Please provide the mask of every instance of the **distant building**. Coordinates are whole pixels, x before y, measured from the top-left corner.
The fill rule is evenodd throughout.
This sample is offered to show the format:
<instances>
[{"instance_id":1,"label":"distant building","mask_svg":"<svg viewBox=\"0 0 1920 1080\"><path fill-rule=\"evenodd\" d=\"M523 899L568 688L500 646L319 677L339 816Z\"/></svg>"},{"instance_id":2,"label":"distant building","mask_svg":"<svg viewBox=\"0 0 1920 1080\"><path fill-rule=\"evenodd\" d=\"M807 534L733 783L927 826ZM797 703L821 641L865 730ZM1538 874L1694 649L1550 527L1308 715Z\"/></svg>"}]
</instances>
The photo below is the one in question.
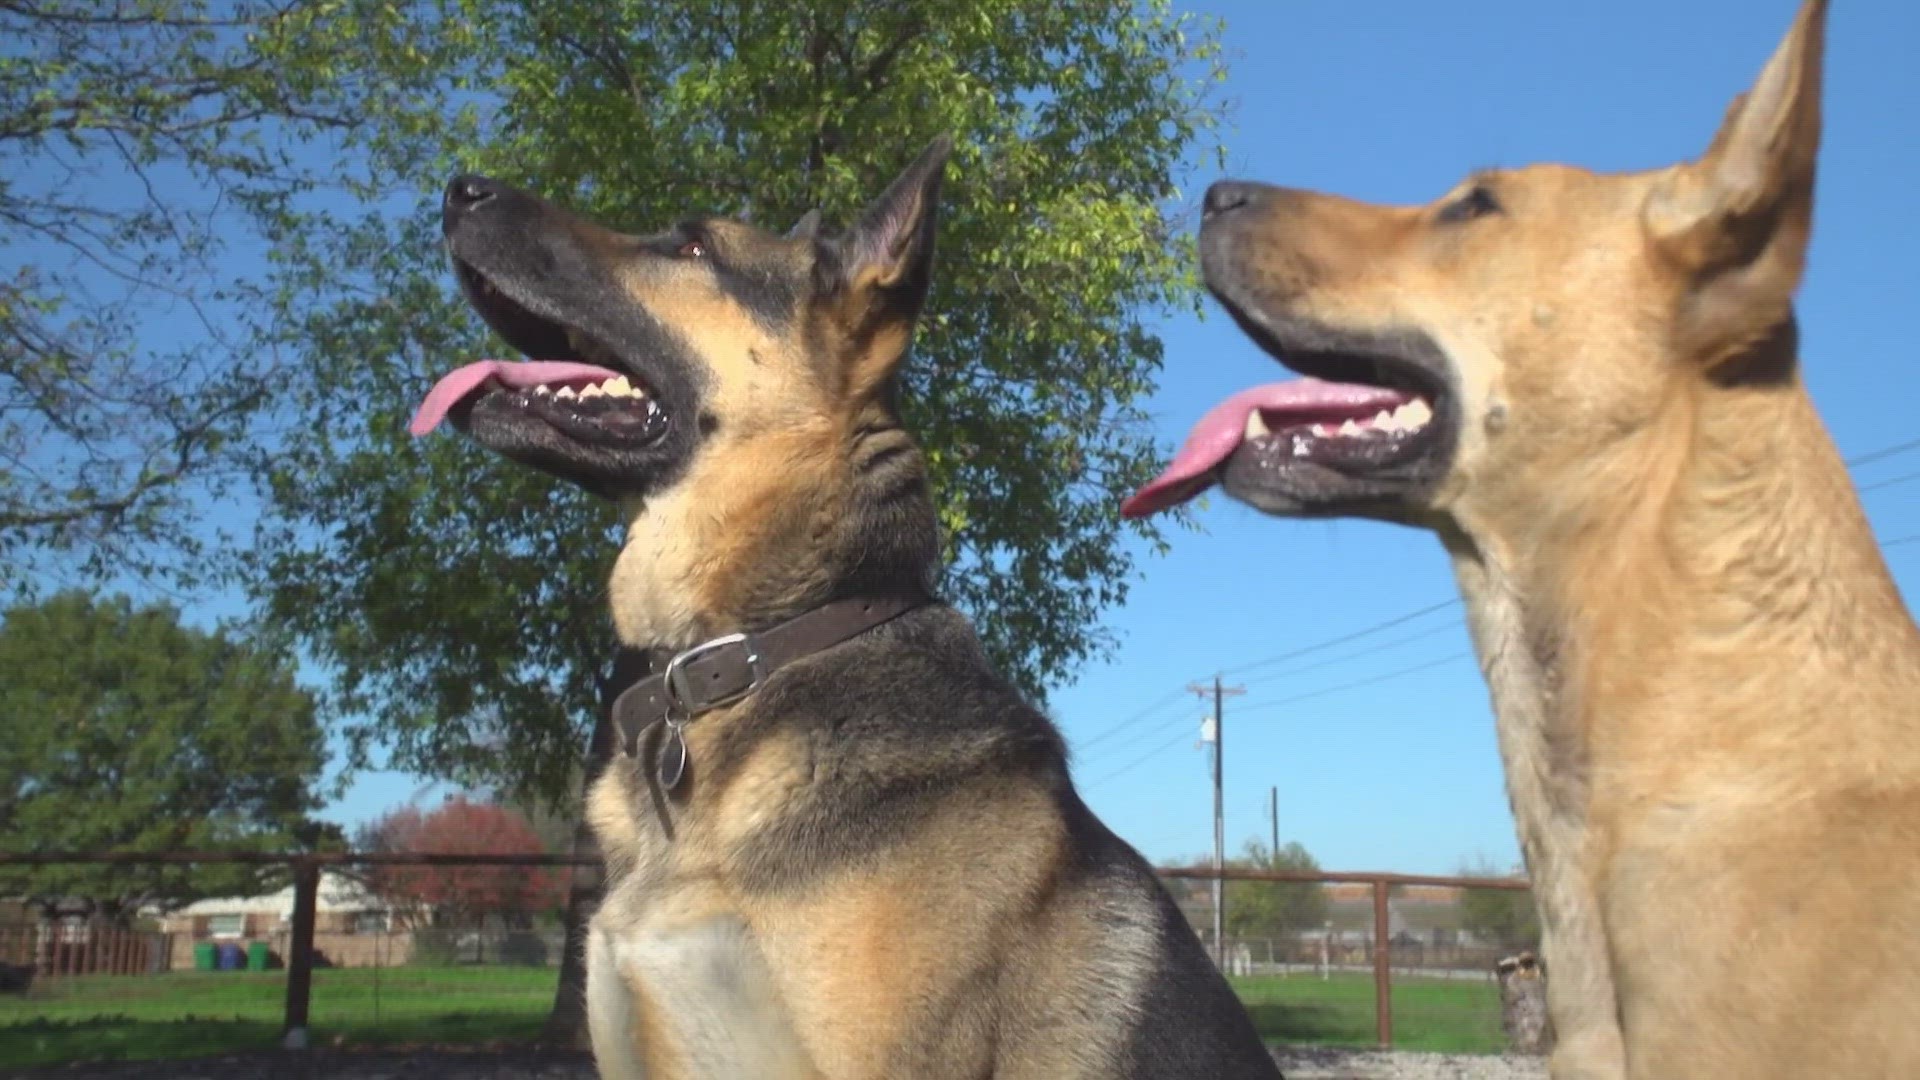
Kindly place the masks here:
<instances>
[{"instance_id":1,"label":"distant building","mask_svg":"<svg viewBox=\"0 0 1920 1080\"><path fill-rule=\"evenodd\" d=\"M408 929L423 913L416 909L400 910L353 878L333 871L322 871L316 899L315 946L336 967L404 963L411 951L411 935L392 933ZM275 892L256 896L201 899L158 917L164 930L173 935L174 968L191 967L194 944L205 941L245 943L266 940L274 952L284 956L290 938L294 904L294 888L291 884Z\"/></svg>"}]
</instances>

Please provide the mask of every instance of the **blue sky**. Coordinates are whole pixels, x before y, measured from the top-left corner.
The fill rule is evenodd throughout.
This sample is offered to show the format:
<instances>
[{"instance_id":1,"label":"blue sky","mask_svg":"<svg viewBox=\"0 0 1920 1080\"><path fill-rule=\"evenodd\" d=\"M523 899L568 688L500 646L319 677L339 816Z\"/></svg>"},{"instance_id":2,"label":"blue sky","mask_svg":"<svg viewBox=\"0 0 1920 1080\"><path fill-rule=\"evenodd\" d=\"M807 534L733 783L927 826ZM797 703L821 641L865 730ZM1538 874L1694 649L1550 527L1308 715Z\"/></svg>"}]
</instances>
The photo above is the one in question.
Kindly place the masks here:
<instances>
[{"instance_id":1,"label":"blue sky","mask_svg":"<svg viewBox=\"0 0 1920 1080\"><path fill-rule=\"evenodd\" d=\"M1484 688L1471 659L1451 576L1435 540L1423 533L1374 523L1276 521L1215 498L1198 513L1204 532L1178 534L1169 556L1139 553L1141 574L1126 605L1105 614L1121 647L1053 697L1054 712L1075 748L1077 778L1091 805L1118 831L1156 861L1211 850L1211 798L1206 754L1193 747L1204 703L1181 688L1221 670L1249 692L1227 703L1225 787L1229 846L1267 835L1266 794L1278 787L1281 837L1302 842L1330 869L1448 872L1473 855L1511 866L1517 857ZM1226 133L1229 174L1388 202L1427 202L1474 167L1556 159L1609 170L1657 166L1698 153L1733 95L1747 86L1793 17L1795 0L1618 0L1602 5L1487 0L1467 7L1417 0L1252 0L1187 4L1187 10L1224 17L1233 123ZM1800 302L1806 378L1843 454L1851 457L1919 438L1908 308L1920 298L1920 219L1911 200L1920 159L1920 76L1905 52L1920 36L1920 7L1900 0L1845 0L1833 16L1827 83L1827 128L1811 271ZM1168 366L1149 410L1169 451L1208 407L1231 392L1282 374L1213 307L1163 324ZM1887 457L1858 470L1870 516L1884 540L1920 534L1920 451ZM368 772L327 815L351 825L427 790L416 777ZM1889 548L1890 560L1909 597L1920 582L1920 543ZM1415 612L1424 612L1363 638L1262 664ZM1220 173L1210 161L1193 176L1190 199ZM231 601L204 605L200 614L231 613Z\"/></svg>"}]
</instances>

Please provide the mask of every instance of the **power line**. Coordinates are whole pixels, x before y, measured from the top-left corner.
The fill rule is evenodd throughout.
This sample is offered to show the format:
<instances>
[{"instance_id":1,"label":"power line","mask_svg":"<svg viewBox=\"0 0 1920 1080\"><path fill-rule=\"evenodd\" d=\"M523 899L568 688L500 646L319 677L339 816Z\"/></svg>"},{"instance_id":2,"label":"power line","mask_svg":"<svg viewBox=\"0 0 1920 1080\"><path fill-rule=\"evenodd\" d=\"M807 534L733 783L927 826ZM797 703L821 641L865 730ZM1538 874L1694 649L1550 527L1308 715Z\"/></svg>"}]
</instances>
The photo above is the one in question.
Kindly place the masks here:
<instances>
[{"instance_id":1,"label":"power line","mask_svg":"<svg viewBox=\"0 0 1920 1080\"><path fill-rule=\"evenodd\" d=\"M1920 470L1895 476L1891 478L1881 480L1871 484L1859 485L1856 490L1860 493L1864 493L1920 479Z\"/></svg>"},{"instance_id":2,"label":"power line","mask_svg":"<svg viewBox=\"0 0 1920 1080\"><path fill-rule=\"evenodd\" d=\"M1845 464L1851 468L1907 453L1920 448L1920 438L1908 441L1857 456L1846 460Z\"/></svg>"},{"instance_id":3,"label":"power line","mask_svg":"<svg viewBox=\"0 0 1920 1080\"><path fill-rule=\"evenodd\" d=\"M1281 654L1227 670L1244 671L1279 663L1357 640L1428 615L1459 603L1457 598L1394 617L1350 633L1327 639ZM1076 754L1084 755L1144 721L1164 717L1161 711L1176 701L1183 691L1173 690L1075 747ZM1451 623L1380 645L1264 676L1252 681L1261 681L1294 675L1385 651L1421 640L1460 625ZM1107 753L1142 742L1140 737L1107 747ZM1153 737L1148 731L1143 737Z\"/></svg>"},{"instance_id":4,"label":"power line","mask_svg":"<svg viewBox=\"0 0 1920 1080\"><path fill-rule=\"evenodd\" d=\"M1464 629L1463 622L1448 622L1416 633L1363 649L1319 660L1293 668L1262 675L1247 681L1255 683L1290 677L1389 651L1433 637L1441 633Z\"/></svg>"},{"instance_id":5,"label":"power line","mask_svg":"<svg viewBox=\"0 0 1920 1080\"><path fill-rule=\"evenodd\" d=\"M1102 748L1091 755L1076 757L1083 763L1111 761L1115 755L1143 744L1147 741L1161 736L1165 730L1161 727L1157 726L1141 732L1134 737ZM1178 720L1184 725L1190 721L1183 715Z\"/></svg>"},{"instance_id":6,"label":"power line","mask_svg":"<svg viewBox=\"0 0 1920 1080\"><path fill-rule=\"evenodd\" d=\"M1326 658L1283 671L1262 675L1249 680L1249 684L1268 682L1354 661L1410 645L1445 632L1462 629L1463 623L1450 622L1380 644L1341 655ZM1094 753L1095 747L1141 721L1154 717L1157 711L1170 702L1173 695L1167 695L1075 749L1075 757L1084 762L1107 759L1117 753L1142 744L1161 735L1157 726L1142 731L1134 737L1110 744ZM1165 714L1159 714L1159 718L1166 719Z\"/></svg>"},{"instance_id":7,"label":"power line","mask_svg":"<svg viewBox=\"0 0 1920 1080\"><path fill-rule=\"evenodd\" d=\"M1442 602L1407 613L1342 636L1326 640L1287 652L1224 670L1223 674L1240 673L1279 663L1359 639L1461 603L1459 598L1455 597Z\"/></svg>"},{"instance_id":8,"label":"power line","mask_svg":"<svg viewBox=\"0 0 1920 1080\"><path fill-rule=\"evenodd\" d=\"M1470 657L1471 652L1460 652L1428 662L1363 679L1348 682L1293 696L1243 707L1242 712L1254 712L1312 699L1343 691L1356 689L1427 670Z\"/></svg>"},{"instance_id":9,"label":"power line","mask_svg":"<svg viewBox=\"0 0 1920 1080\"><path fill-rule=\"evenodd\" d=\"M1106 774L1094 781L1088 786L1098 786L1107 783L1155 758L1187 737L1188 733L1184 731L1178 733L1171 739L1159 744L1145 754L1131 761L1127 764Z\"/></svg>"},{"instance_id":10,"label":"power line","mask_svg":"<svg viewBox=\"0 0 1920 1080\"><path fill-rule=\"evenodd\" d=\"M1460 652L1417 665L1380 674L1366 679L1356 680L1277 700L1243 707L1242 713L1276 707L1362 687L1417 673L1470 657L1471 652ZM1091 783L1090 787L1104 784L1125 774L1152 760L1187 737L1187 732L1183 730L1120 767L1105 774ZM1913 538L1920 541L1920 535Z\"/></svg>"},{"instance_id":11,"label":"power line","mask_svg":"<svg viewBox=\"0 0 1920 1080\"><path fill-rule=\"evenodd\" d=\"M1120 733L1127 728L1173 703L1185 692L1181 689L1174 689L1130 716L1088 740L1076 749L1083 751L1088 750Z\"/></svg>"}]
</instances>

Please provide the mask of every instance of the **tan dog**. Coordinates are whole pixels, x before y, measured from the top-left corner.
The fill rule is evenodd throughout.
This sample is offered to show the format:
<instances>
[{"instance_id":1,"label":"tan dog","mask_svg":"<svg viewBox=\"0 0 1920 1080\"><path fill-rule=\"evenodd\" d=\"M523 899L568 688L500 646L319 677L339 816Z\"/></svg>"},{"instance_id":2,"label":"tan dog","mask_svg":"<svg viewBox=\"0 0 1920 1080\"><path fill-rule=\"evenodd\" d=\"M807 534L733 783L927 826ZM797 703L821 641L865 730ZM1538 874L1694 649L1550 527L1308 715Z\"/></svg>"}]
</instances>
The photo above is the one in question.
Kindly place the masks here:
<instances>
[{"instance_id":1,"label":"tan dog","mask_svg":"<svg viewBox=\"0 0 1920 1080\"><path fill-rule=\"evenodd\" d=\"M1558 1078L1920 1078L1920 634L1896 591L1843 466L1801 383L1793 303L1811 230L1826 2L1807 0L1791 32L1699 160L1647 173L1607 176L1555 164L1477 174L1428 207L1385 207L1257 184L1223 183L1210 190L1200 244L1207 285L1258 343L1310 379L1243 392L1208 415L1165 475L1133 498L1128 513L1150 513L1219 481L1232 497L1278 516L1368 516L1434 529L1452 556L1494 702L1510 796L1541 912Z\"/></svg>"},{"instance_id":2,"label":"tan dog","mask_svg":"<svg viewBox=\"0 0 1920 1080\"><path fill-rule=\"evenodd\" d=\"M445 377L427 397L413 427L422 434L448 418L483 446L621 501L629 523L609 592L619 636L664 661L616 704L623 752L591 790L587 812L608 859L610 882L589 934L588 1022L601 1073L610 1080L764 1080L821 1076L842 1080L1272 1080L1280 1075L1253 1024L1149 865L1094 817L1075 793L1058 730L993 670L969 621L937 599L941 537L920 451L899 423L894 387L933 277L937 208L949 143L938 141L843 233L819 235L811 218L785 237L709 216L648 236L616 234L531 195L481 177L456 177L445 198L444 225L457 273L482 317L534 363L479 362Z\"/></svg>"}]
</instances>

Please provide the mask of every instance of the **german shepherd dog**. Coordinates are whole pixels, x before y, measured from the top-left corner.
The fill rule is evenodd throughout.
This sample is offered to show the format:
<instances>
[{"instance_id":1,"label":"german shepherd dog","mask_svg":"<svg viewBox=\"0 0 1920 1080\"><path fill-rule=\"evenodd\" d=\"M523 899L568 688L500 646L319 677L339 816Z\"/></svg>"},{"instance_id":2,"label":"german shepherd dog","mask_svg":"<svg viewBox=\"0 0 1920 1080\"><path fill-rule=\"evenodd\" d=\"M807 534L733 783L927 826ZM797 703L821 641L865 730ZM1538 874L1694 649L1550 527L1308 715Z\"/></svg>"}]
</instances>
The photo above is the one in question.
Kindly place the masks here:
<instances>
[{"instance_id":1,"label":"german shepherd dog","mask_svg":"<svg viewBox=\"0 0 1920 1080\"><path fill-rule=\"evenodd\" d=\"M1200 243L1205 283L1254 342L1309 379L1246 391L1206 415L1164 475L1129 501L1127 513L1149 513L1219 482L1231 497L1275 516L1363 516L1432 529L1450 552L1494 703L1507 785L1542 921L1557 1078L1920 1078L1920 633L1894 585L1842 463L1802 384L1793 304L1811 232L1827 2L1806 0L1789 34L1697 161L1623 176L1552 164L1474 174L1430 206L1388 207L1255 183L1221 181L1205 197Z\"/></svg>"},{"instance_id":2,"label":"german shepherd dog","mask_svg":"<svg viewBox=\"0 0 1920 1080\"><path fill-rule=\"evenodd\" d=\"M649 237L617 234L485 177L455 177L444 198L444 230L460 284L488 325L536 363L478 363L446 377L430 392L413 425L422 434L446 418L483 446L620 502L629 524L610 582L612 617L621 640L673 659L620 699L623 752L589 791L588 813L609 863L609 888L590 928L588 1008L594 1053L605 1077L1046 1078L1278 1077L1278 1070L1246 1013L1146 861L1099 822L1074 791L1059 732L991 668L968 621L936 598L940 540L921 453L898 421L894 384L932 278L937 203L950 141L930 146L844 234L822 235L812 214L785 237L737 221L696 218Z\"/></svg>"}]
</instances>

